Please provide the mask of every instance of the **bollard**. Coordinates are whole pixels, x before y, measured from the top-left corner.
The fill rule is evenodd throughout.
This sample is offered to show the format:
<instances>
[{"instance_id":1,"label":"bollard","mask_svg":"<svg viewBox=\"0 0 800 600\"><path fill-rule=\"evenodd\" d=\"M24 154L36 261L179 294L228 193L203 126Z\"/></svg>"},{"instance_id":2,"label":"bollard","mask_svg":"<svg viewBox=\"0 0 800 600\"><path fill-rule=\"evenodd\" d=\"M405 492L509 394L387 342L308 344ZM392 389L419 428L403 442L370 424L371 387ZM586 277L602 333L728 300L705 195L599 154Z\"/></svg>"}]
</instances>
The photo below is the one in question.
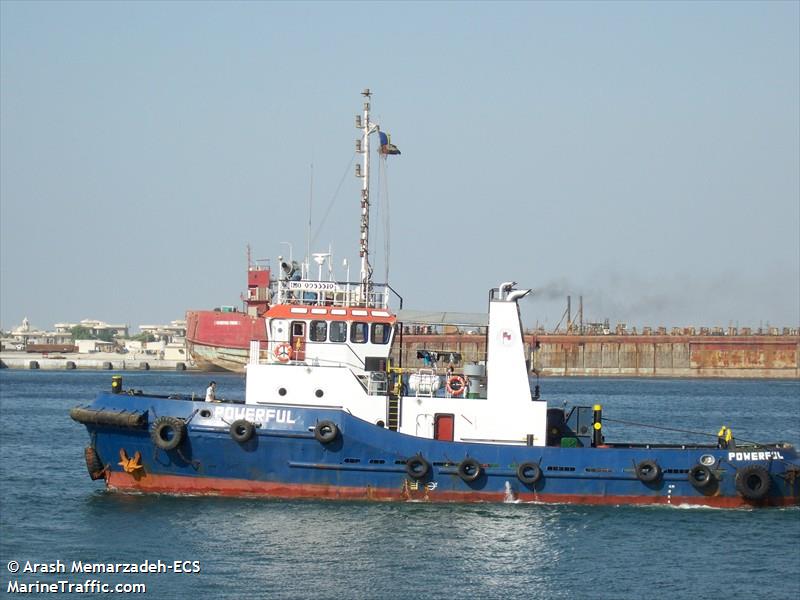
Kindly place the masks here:
<instances>
[{"instance_id":1,"label":"bollard","mask_svg":"<svg viewBox=\"0 0 800 600\"><path fill-rule=\"evenodd\" d=\"M602 406L596 403L593 408L593 415L594 419L593 426L593 433L592 446L597 447L603 445L602 424Z\"/></svg>"}]
</instances>

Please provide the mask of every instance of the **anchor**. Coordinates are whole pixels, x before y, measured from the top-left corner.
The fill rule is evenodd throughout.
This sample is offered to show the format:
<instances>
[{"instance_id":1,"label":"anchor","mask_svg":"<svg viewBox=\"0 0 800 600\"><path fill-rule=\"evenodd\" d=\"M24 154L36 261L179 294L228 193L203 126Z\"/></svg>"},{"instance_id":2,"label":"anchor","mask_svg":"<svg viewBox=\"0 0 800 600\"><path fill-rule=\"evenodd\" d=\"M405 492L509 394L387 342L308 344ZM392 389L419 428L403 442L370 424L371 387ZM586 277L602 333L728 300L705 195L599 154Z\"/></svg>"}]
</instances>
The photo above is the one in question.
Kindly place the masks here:
<instances>
[{"instance_id":1,"label":"anchor","mask_svg":"<svg viewBox=\"0 0 800 600\"><path fill-rule=\"evenodd\" d=\"M121 448L119 453L121 461L118 464L122 467L125 472L130 474L134 474L143 469L143 465L140 464L141 456L141 452L136 451L133 457L129 458L125 450Z\"/></svg>"}]
</instances>

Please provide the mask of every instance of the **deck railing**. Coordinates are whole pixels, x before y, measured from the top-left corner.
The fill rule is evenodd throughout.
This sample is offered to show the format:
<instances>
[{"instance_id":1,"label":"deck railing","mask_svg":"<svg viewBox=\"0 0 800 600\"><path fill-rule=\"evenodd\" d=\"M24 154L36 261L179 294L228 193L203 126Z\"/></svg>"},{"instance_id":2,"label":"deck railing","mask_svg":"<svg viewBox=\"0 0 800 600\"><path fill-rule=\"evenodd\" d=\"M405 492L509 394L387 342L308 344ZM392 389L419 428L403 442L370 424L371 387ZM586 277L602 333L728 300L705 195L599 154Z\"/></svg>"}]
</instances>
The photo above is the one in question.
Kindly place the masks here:
<instances>
[{"instance_id":1,"label":"deck railing","mask_svg":"<svg viewBox=\"0 0 800 600\"><path fill-rule=\"evenodd\" d=\"M371 284L366 294L361 284L357 282L324 281L302 280L279 280L273 300L274 304L298 304L312 306L325 306L348 307L353 306L384 309L389 307L390 287L385 284Z\"/></svg>"}]
</instances>

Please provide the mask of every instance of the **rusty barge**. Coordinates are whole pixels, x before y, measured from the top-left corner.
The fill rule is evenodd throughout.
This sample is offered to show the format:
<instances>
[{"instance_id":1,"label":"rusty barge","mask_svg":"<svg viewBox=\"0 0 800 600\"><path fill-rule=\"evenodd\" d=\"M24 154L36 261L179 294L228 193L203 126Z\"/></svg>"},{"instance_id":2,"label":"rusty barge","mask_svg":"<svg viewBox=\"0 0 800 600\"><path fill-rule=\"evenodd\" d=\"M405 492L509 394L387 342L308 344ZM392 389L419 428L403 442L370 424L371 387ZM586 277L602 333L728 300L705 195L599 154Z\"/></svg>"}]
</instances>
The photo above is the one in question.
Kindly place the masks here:
<instances>
[{"instance_id":1,"label":"rusty barge","mask_svg":"<svg viewBox=\"0 0 800 600\"><path fill-rule=\"evenodd\" d=\"M800 335L793 333L774 335L705 335L641 334L609 335L526 332L524 336L526 354L532 371L543 376L663 377L736 378L769 378L800 379ZM472 361L485 354L485 336L459 333L434 333L406 332L403 337L404 363L412 365L424 362L425 351L447 358L451 353L465 361Z\"/></svg>"}]
</instances>

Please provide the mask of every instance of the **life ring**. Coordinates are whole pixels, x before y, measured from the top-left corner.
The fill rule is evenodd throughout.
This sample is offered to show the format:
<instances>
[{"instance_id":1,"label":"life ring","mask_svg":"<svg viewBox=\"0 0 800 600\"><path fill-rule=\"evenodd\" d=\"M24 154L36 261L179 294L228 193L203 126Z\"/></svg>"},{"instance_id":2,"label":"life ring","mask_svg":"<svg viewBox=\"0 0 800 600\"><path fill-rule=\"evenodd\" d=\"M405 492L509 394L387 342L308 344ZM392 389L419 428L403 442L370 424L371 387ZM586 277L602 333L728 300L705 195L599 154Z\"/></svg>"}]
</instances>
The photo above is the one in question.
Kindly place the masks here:
<instances>
[{"instance_id":1,"label":"life ring","mask_svg":"<svg viewBox=\"0 0 800 600\"><path fill-rule=\"evenodd\" d=\"M452 396L457 397L463 395L466 389L466 382L463 376L459 375L454 375L449 377L446 383L446 389L448 393Z\"/></svg>"},{"instance_id":2,"label":"life ring","mask_svg":"<svg viewBox=\"0 0 800 600\"><path fill-rule=\"evenodd\" d=\"M542 478L542 470L538 463L526 462L519 465L517 469L517 477L523 484L530 485L536 484Z\"/></svg>"},{"instance_id":3,"label":"life ring","mask_svg":"<svg viewBox=\"0 0 800 600\"><path fill-rule=\"evenodd\" d=\"M700 464L696 464L689 470L688 477L689 480L692 485L699 490L704 490L710 487L715 481L716 477L708 466Z\"/></svg>"},{"instance_id":4,"label":"life ring","mask_svg":"<svg viewBox=\"0 0 800 600\"><path fill-rule=\"evenodd\" d=\"M291 345L287 343L282 343L275 347L274 352L275 356L280 363L286 363L290 361L293 353Z\"/></svg>"},{"instance_id":5,"label":"life ring","mask_svg":"<svg viewBox=\"0 0 800 600\"><path fill-rule=\"evenodd\" d=\"M186 427L184 421L175 417L163 416L157 419L154 423L150 435L152 442L159 448L166 450L171 450L177 448L181 443L185 437Z\"/></svg>"},{"instance_id":6,"label":"life ring","mask_svg":"<svg viewBox=\"0 0 800 600\"><path fill-rule=\"evenodd\" d=\"M476 459L467 457L459 463L457 471L460 478L466 482L473 482L479 478L483 471L481 464Z\"/></svg>"},{"instance_id":7,"label":"life ring","mask_svg":"<svg viewBox=\"0 0 800 600\"><path fill-rule=\"evenodd\" d=\"M768 494L770 490L772 482L768 471L763 466L757 465L749 465L737 470L735 480L735 486L737 490L744 498L755 501L764 499Z\"/></svg>"},{"instance_id":8,"label":"life ring","mask_svg":"<svg viewBox=\"0 0 800 600\"><path fill-rule=\"evenodd\" d=\"M253 423L244 419L240 419L233 422L230 427L230 435L235 442L243 443L249 441L253 436L255 432L255 427Z\"/></svg>"},{"instance_id":9,"label":"life ring","mask_svg":"<svg viewBox=\"0 0 800 600\"><path fill-rule=\"evenodd\" d=\"M332 442L339 436L340 431L337 425L331 421L327 420L319 421L314 430L314 435L317 440L318 441L323 444L327 444Z\"/></svg>"},{"instance_id":10,"label":"life ring","mask_svg":"<svg viewBox=\"0 0 800 600\"><path fill-rule=\"evenodd\" d=\"M412 478L416 480L424 479L429 473L431 468L429 463L419 454L407 459L406 466L406 473Z\"/></svg>"},{"instance_id":11,"label":"life ring","mask_svg":"<svg viewBox=\"0 0 800 600\"><path fill-rule=\"evenodd\" d=\"M647 459L636 464L635 469L636 477L644 483L653 483L659 480L663 474L660 466L655 460Z\"/></svg>"}]
</instances>

